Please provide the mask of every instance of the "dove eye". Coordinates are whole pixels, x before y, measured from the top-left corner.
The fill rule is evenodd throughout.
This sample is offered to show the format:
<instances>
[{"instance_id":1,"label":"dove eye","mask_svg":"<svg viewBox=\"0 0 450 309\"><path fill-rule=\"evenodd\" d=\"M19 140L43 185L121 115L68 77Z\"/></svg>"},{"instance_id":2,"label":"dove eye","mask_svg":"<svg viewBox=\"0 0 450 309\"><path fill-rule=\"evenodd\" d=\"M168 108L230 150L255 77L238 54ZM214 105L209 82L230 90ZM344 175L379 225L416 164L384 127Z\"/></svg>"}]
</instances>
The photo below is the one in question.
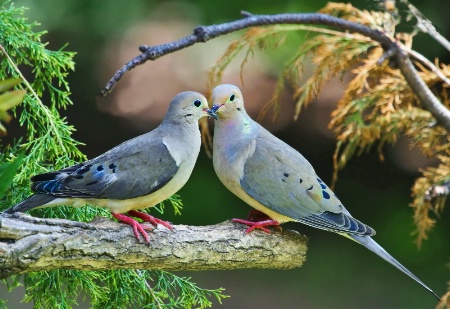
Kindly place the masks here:
<instances>
[{"instance_id":1,"label":"dove eye","mask_svg":"<svg viewBox=\"0 0 450 309\"><path fill-rule=\"evenodd\" d=\"M235 97L235 95L234 94L230 96L229 101L232 101L230 102L234 101Z\"/></svg>"},{"instance_id":2,"label":"dove eye","mask_svg":"<svg viewBox=\"0 0 450 309\"><path fill-rule=\"evenodd\" d=\"M193 104L195 107L199 107L203 104L202 103L201 101L197 99L197 100L194 101Z\"/></svg>"}]
</instances>

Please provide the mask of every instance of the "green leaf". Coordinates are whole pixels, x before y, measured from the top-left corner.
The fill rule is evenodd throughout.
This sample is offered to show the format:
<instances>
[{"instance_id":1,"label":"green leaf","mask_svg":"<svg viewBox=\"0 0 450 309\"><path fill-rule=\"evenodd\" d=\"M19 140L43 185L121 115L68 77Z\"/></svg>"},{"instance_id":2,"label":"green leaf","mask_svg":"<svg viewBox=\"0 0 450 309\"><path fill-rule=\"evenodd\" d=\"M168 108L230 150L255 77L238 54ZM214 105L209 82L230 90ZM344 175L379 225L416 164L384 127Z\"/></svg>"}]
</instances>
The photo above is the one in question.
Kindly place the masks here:
<instances>
[{"instance_id":1,"label":"green leaf","mask_svg":"<svg viewBox=\"0 0 450 309\"><path fill-rule=\"evenodd\" d=\"M23 99L26 93L25 90L12 90L14 91L9 91L0 95L0 111L6 111L14 107L23 101ZM4 118L0 118L0 120L4 120Z\"/></svg>"},{"instance_id":2,"label":"green leaf","mask_svg":"<svg viewBox=\"0 0 450 309\"><path fill-rule=\"evenodd\" d=\"M1 164L0 165L0 198L4 194L9 187L12 182L15 175L24 157L23 153L21 153L14 161Z\"/></svg>"},{"instance_id":3,"label":"green leaf","mask_svg":"<svg viewBox=\"0 0 450 309\"><path fill-rule=\"evenodd\" d=\"M11 78L1 81L0 82L0 93L4 92L8 90L21 83L22 81L22 79L18 78Z\"/></svg>"}]
</instances>

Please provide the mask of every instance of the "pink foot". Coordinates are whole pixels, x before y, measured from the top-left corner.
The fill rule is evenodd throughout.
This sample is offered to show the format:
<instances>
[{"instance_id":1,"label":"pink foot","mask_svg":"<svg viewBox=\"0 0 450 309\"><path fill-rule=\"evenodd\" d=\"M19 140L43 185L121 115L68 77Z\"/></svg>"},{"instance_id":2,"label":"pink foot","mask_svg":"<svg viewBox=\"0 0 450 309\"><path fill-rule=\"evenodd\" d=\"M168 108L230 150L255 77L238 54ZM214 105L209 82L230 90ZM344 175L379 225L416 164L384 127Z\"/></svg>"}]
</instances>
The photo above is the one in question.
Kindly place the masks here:
<instances>
[{"instance_id":1,"label":"pink foot","mask_svg":"<svg viewBox=\"0 0 450 309\"><path fill-rule=\"evenodd\" d=\"M139 233L144 237L145 241L148 244L150 242L147 234L145 230L147 229L149 230L153 230L153 228L149 226L144 226L135 220L123 214L122 214L111 212L113 216L113 217L122 222L123 222L132 226L134 234L137 239L139 239Z\"/></svg>"},{"instance_id":2,"label":"pink foot","mask_svg":"<svg viewBox=\"0 0 450 309\"><path fill-rule=\"evenodd\" d=\"M255 229L259 229L267 233L268 233L272 232L268 229L264 227L269 226L274 226L279 227L280 223L272 219L259 221L253 221L238 219L232 219L232 222L244 224L250 227L245 231L246 234L249 233Z\"/></svg>"},{"instance_id":3,"label":"pink foot","mask_svg":"<svg viewBox=\"0 0 450 309\"><path fill-rule=\"evenodd\" d=\"M134 210L130 210L127 214L134 217L139 218L146 222L149 222L154 225L157 226L157 224L160 224L171 230L173 230L173 229L172 225L167 222L160 219L154 217L148 214L140 212Z\"/></svg>"}]
</instances>

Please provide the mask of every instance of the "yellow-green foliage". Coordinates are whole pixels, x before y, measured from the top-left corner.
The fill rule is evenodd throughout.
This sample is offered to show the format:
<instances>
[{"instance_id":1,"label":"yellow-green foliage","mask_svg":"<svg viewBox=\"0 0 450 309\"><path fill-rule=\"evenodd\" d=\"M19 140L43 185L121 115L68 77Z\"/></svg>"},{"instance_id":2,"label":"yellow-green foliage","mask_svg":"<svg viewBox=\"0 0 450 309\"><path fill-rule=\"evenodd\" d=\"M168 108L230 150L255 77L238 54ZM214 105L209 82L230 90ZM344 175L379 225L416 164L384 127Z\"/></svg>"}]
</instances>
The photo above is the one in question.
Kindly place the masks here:
<instances>
[{"instance_id":1,"label":"yellow-green foliage","mask_svg":"<svg viewBox=\"0 0 450 309\"><path fill-rule=\"evenodd\" d=\"M17 105L22 102L26 92L20 89L18 90L9 90L13 87L17 85L21 82L21 79L17 79L11 78L13 79L8 79L0 81L0 135L6 134L6 129L1 122L1 121L8 122L12 119L8 111Z\"/></svg>"}]
</instances>

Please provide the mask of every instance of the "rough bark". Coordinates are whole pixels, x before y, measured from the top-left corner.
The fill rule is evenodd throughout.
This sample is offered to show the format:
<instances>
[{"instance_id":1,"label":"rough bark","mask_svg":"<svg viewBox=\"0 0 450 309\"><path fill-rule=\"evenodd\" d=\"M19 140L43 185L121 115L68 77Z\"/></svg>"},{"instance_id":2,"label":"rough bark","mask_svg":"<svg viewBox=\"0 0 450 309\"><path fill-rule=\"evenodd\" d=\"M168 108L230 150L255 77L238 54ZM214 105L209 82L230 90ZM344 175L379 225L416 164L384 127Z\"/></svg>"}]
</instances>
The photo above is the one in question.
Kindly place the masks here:
<instances>
[{"instance_id":1,"label":"rough bark","mask_svg":"<svg viewBox=\"0 0 450 309\"><path fill-rule=\"evenodd\" d=\"M245 226L228 222L207 226L197 226L175 225L173 232L161 226L156 229L148 232L151 240L149 245L137 240L129 226L104 218L97 219L90 223L77 222L61 219L43 219L21 214L0 214L0 278L5 278L14 274L55 269L70 269L99 270L124 268L178 270L216 270L246 268L269 268L288 269L301 266L306 258L307 238L294 231L286 230L279 231L275 230L269 234L260 231L244 234Z\"/></svg>"}]
</instances>

